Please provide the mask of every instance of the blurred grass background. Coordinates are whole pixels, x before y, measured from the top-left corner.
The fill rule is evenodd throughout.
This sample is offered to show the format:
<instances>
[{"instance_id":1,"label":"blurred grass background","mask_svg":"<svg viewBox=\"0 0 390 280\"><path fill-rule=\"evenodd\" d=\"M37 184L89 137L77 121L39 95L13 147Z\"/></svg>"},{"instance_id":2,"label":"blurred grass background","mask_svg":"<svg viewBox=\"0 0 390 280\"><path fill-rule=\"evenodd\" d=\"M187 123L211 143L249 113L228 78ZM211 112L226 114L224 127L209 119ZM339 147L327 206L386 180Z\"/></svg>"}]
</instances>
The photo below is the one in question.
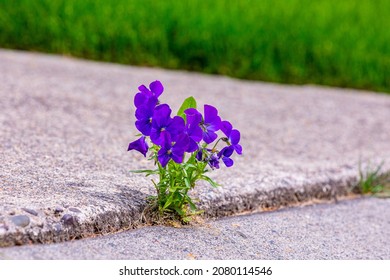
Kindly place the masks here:
<instances>
[{"instance_id":1,"label":"blurred grass background","mask_svg":"<svg viewBox=\"0 0 390 280\"><path fill-rule=\"evenodd\" d=\"M64 54L92 59L136 65L157 66L166 68L183 69L227 75L241 78L295 84L314 83L334 86L358 88L390 92L390 1L386 0L250 0L233 1L229 0L190 0L186 1L168 0L161 1L143 0L118 0L114 1L92 0L0 0L0 47Z\"/></svg>"}]
</instances>

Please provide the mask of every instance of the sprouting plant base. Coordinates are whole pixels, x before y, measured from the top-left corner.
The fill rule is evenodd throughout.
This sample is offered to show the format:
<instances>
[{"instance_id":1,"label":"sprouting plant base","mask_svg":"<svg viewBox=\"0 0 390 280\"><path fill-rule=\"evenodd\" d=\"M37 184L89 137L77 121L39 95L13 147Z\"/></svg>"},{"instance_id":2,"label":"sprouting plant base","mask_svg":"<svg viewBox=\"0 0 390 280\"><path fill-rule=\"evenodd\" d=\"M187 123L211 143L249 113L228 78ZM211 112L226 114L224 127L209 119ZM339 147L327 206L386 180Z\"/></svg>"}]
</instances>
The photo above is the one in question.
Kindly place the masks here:
<instances>
[{"instance_id":1,"label":"sprouting plant base","mask_svg":"<svg viewBox=\"0 0 390 280\"><path fill-rule=\"evenodd\" d=\"M158 204L158 200L156 196L149 197L147 206L142 211L140 219L140 223L153 226L154 225L160 225L176 227L182 227L188 225L199 224L203 224L204 220L202 216L203 211L192 211L188 208L184 215L177 214L178 212L171 210L161 209Z\"/></svg>"}]
</instances>

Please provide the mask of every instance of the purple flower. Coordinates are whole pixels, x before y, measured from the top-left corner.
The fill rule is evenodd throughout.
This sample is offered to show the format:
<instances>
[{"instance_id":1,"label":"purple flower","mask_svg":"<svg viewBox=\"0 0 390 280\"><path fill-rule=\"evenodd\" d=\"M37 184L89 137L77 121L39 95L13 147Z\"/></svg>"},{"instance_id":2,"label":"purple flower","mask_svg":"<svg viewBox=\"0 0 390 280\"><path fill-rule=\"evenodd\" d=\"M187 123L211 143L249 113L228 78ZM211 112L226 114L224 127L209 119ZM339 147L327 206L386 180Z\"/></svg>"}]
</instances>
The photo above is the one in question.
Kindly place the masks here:
<instances>
[{"instance_id":1,"label":"purple flower","mask_svg":"<svg viewBox=\"0 0 390 280\"><path fill-rule=\"evenodd\" d=\"M150 135L150 137L153 143L158 145L162 145L164 141L164 138L161 132L165 131L169 132L172 141L176 141L179 134L184 132L184 121L182 117L176 116L173 118L170 117L171 111L170 107L166 104L161 104L156 107L153 114L152 121L152 125Z\"/></svg>"},{"instance_id":2,"label":"purple flower","mask_svg":"<svg viewBox=\"0 0 390 280\"><path fill-rule=\"evenodd\" d=\"M240 133L237 129L233 129L231 123L227 121L222 121L221 124L221 129L228 139L228 142L231 148L232 147L240 156L242 153L242 146L238 144L240 140Z\"/></svg>"},{"instance_id":3,"label":"purple flower","mask_svg":"<svg viewBox=\"0 0 390 280\"><path fill-rule=\"evenodd\" d=\"M159 99L158 98L162 93L164 89L164 88L160 81L157 80L149 84L150 90L144 85L139 86L138 88L140 92L137 93L134 98L134 103L136 107L137 108L138 108L147 102L149 98L153 97L157 100Z\"/></svg>"},{"instance_id":4,"label":"purple flower","mask_svg":"<svg viewBox=\"0 0 390 280\"><path fill-rule=\"evenodd\" d=\"M202 161L203 159L203 149L199 149L196 155L196 159L199 161Z\"/></svg>"},{"instance_id":5,"label":"purple flower","mask_svg":"<svg viewBox=\"0 0 390 280\"><path fill-rule=\"evenodd\" d=\"M143 136L137 140L133 142L129 143L128 150L128 151L132 150L136 150L138 151L146 157L146 154L148 150L148 146L145 140L145 136Z\"/></svg>"},{"instance_id":6,"label":"purple flower","mask_svg":"<svg viewBox=\"0 0 390 280\"><path fill-rule=\"evenodd\" d=\"M162 166L163 167L165 167L168 163L170 159L171 159L177 163L182 163L184 156L185 150L187 149L189 141L188 138L189 137L185 134L181 134L178 138L176 142L173 142L171 136L167 131L163 131L161 134L163 141L161 148L158 152L158 160Z\"/></svg>"},{"instance_id":7,"label":"purple flower","mask_svg":"<svg viewBox=\"0 0 390 280\"><path fill-rule=\"evenodd\" d=\"M202 123L201 122L201 126L203 130L203 140L208 144L209 144L215 140L218 136L215 132L219 130L220 128L221 119L218 115L218 112L216 108L210 105L204 105L204 119Z\"/></svg>"},{"instance_id":8,"label":"purple flower","mask_svg":"<svg viewBox=\"0 0 390 280\"><path fill-rule=\"evenodd\" d=\"M189 145L187 150L185 151L189 152L193 152L199 149L198 143L202 140L203 131L202 130L200 126L200 125L202 118L201 114L195 109L191 108L184 111L186 115L186 119L187 121L185 129L185 133L188 135L189 139Z\"/></svg>"},{"instance_id":9,"label":"purple flower","mask_svg":"<svg viewBox=\"0 0 390 280\"><path fill-rule=\"evenodd\" d=\"M224 147L218 154L218 158L222 160L227 167L231 167L233 164L234 163L232 159L230 159L231 154L232 155L234 148L231 146L226 146L228 147Z\"/></svg>"},{"instance_id":10,"label":"purple flower","mask_svg":"<svg viewBox=\"0 0 390 280\"><path fill-rule=\"evenodd\" d=\"M156 105L157 105L157 98L153 96L152 96L146 100L145 101L145 102L136 109L135 115L137 119L135 123L136 128L144 135L146 136L150 136L151 131L152 127L152 119Z\"/></svg>"},{"instance_id":11,"label":"purple flower","mask_svg":"<svg viewBox=\"0 0 390 280\"><path fill-rule=\"evenodd\" d=\"M196 155L196 159L199 161L202 161L207 162L212 169L219 169L219 158L217 154L216 154L214 150L210 149L200 148L202 149L199 149ZM204 157L204 153L206 158L202 158Z\"/></svg>"},{"instance_id":12,"label":"purple flower","mask_svg":"<svg viewBox=\"0 0 390 280\"><path fill-rule=\"evenodd\" d=\"M219 169L219 159L215 153L214 153L210 155L207 161L208 161L208 163L212 169Z\"/></svg>"}]
</instances>

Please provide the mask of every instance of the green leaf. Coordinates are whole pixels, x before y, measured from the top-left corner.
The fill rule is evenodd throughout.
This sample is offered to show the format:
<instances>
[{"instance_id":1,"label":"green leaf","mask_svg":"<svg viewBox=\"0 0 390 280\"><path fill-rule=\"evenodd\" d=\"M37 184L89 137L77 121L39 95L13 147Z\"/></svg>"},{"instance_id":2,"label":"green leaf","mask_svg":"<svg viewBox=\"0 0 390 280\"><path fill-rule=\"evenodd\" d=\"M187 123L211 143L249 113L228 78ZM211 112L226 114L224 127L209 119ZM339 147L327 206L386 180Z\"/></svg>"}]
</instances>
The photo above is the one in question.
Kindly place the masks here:
<instances>
[{"instance_id":1,"label":"green leaf","mask_svg":"<svg viewBox=\"0 0 390 280\"><path fill-rule=\"evenodd\" d=\"M185 216L185 212L180 208L176 206L175 205L174 209L183 219Z\"/></svg>"},{"instance_id":2,"label":"green leaf","mask_svg":"<svg viewBox=\"0 0 390 280\"><path fill-rule=\"evenodd\" d=\"M184 178L184 181L187 188L190 189L191 187L191 185L188 178Z\"/></svg>"},{"instance_id":3,"label":"green leaf","mask_svg":"<svg viewBox=\"0 0 390 280\"><path fill-rule=\"evenodd\" d=\"M131 170L128 172L135 173L147 173L154 174L158 174L158 170Z\"/></svg>"},{"instance_id":4,"label":"green leaf","mask_svg":"<svg viewBox=\"0 0 390 280\"><path fill-rule=\"evenodd\" d=\"M169 191L170 192L172 193L177 191L177 187L173 184L171 186L170 184Z\"/></svg>"},{"instance_id":5,"label":"green leaf","mask_svg":"<svg viewBox=\"0 0 390 280\"><path fill-rule=\"evenodd\" d=\"M191 96L184 100L184 101L177 113L177 115L181 117L186 121L186 116L184 112L186 109L191 108L195 108L195 110L197 106L196 101L194 98L194 97Z\"/></svg>"},{"instance_id":6,"label":"green leaf","mask_svg":"<svg viewBox=\"0 0 390 280\"><path fill-rule=\"evenodd\" d=\"M196 169L196 166L193 164L191 164L187 163L186 165L185 163L184 169L187 170L190 168Z\"/></svg>"},{"instance_id":7,"label":"green leaf","mask_svg":"<svg viewBox=\"0 0 390 280\"><path fill-rule=\"evenodd\" d=\"M147 174L145 176L147 177L154 174L159 174L159 171L157 170L130 170L131 173L143 173Z\"/></svg>"},{"instance_id":8,"label":"green leaf","mask_svg":"<svg viewBox=\"0 0 390 280\"><path fill-rule=\"evenodd\" d=\"M209 177L204 175L199 178L206 181L213 187L215 187L215 188L219 186L219 185L215 182Z\"/></svg>"},{"instance_id":9,"label":"green leaf","mask_svg":"<svg viewBox=\"0 0 390 280\"><path fill-rule=\"evenodd\" d=\"M188 201L191 211L194 212L198 209L197 208L196 205L190 200Z\"/></svg>"},{"instance_id":10,"label":"green leaf","mask_svg":"<svg viewBox=\"0 0 390 280\"><path fill-rule=\"evenodd\" d=\"M163 209L165 209L171 205L173 201L174 198L173 195L170 195L165 203L163 207Z\"/></svg>"}]
</instances>

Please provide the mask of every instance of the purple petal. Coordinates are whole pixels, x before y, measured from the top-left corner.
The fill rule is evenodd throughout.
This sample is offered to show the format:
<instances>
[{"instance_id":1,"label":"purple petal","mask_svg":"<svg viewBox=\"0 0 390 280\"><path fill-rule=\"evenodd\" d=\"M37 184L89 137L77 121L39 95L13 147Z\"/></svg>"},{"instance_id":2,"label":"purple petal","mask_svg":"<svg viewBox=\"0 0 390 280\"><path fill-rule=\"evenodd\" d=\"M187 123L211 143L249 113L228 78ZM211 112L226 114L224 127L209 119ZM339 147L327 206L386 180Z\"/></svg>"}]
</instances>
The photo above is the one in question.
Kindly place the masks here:
<instances>
[{"instance_id":1,"label":"purple petal","mask_svg":"<svg viewBox=\"0 0 390 280\"><path fill-rule=\"evenodd\" d=\"M221 131L227 136L225 137L229 137L231 133L232 129L232 126L230 122L226 121L222 121L220 127Z\"/></svg>"},{"instance_id":2,"label":"purple petal","mask_svg":"<svg viewBox=\"0 0 390 280\"><path fill-rule=\"evenodd\" d=\"M220 128L220 123L221 121L220 117L216 117L218 118L214 119L212 123L208 123L207 126L206 124L207 130L212 131L218 131Z\"/></svg>"},{"instance_id":3,"label":"purple petal","mask_svg":"<svg viewBox=\"0 0 390 280\"><path fill-rule=\"evenodd\" d=\"M229 138L230 142L231 145L235 145L239 143L240 139L240 132L238 130L234 129L233 129L230 134Z\"/></svg>"},{"instance_id":4,"label":"purple petal","mask_svg":"<svg viewBox=\"0 0 390 280\"><path fill-rule=\"evenodd\" d=\"M152 118L157 102L158 101L157 98L152 96L152 97L149 98L145 100L143 104L138 106L136 110L135 115L137 119L148 118Z\"/></svg>"},{"instance_id":5,"label":"purple petal","mask_svg":"<svg viewBox=\"0 0 390 280\"><path fill-rule=\"evenodd\" d=\"M184 122L183 118L179 117L180 116L175 116L169 124L166 129L171 134L173 142L174 140L175 142L178 135L183 133L185 128Z\"/></svg>"},{"instance_id":6,"label":"purple petal","mask_svg":"<svg viewBox=\"0 0 390 280\"><path fill-rule=\"evenodd\" d=\"M196 155L196 159L199 161L202 161L203 155L202 149L201 151L200 149Z\"/></svg>"},{"instance_id":7,"label":"purple petal","mask_svg":"<svg viewBox=\"0 0 390 280\"><path fill-rule=\"evenodd\" d=\"M138 108L137 108L135 112L135 116L138 120L145 119L151 119L153 114L153 111L148 109L148 108L142 106Z\"/></svg>"},{"instance_id":8,"label":"purple petal","mask_svg":"<svg viewBox=\"0 0 390 280\"><path fill-rule=\"evenodd\" d=\"M184 133L179 135L177 140L173 147L172 148L172 152L175 153L184 153L185 149L186 151L189 145L189 137L185 134Z\"/></svg>"},{"instance_id":9,"label":"purple petal","mask_svg":"<svg viewBox=\"0 0 390 280\"><path fill-rule=\"evenodd\" d=\"M204 122L206 125L208 130L214 131L218 131L220 128L221 119L218 115L218 112L216 108L210 105L204 105Z\"/></svg>"},{"instance_id":10,"label":"purple petal","mask_svg":"<svg viewBox=\"0 0 390 280\"><path fill-rule=\"evenodd\" d=\"M209 159L208 162L208 163L212 169L217 168L215 169L219 169L219 161L218 157L214 154L212 154Z\"/></svg>"},{"instance_id":11,"label":"purple petal","mask_svg":"<svg viewBox=\"0 0 390 280\"><path fill-rule=\"evenodd\" d=\"M197 109L193 108L188 108L183 112L187 115L191 115L200 114L200 113Z\"/></svg>"},{"instance_id":12,"label":"purple petal","mask_svg":"<svg viewBox=\"0 0 390 280\"><path fill-rule=\"evenodd\" d=\"M170 159L170 157L167 152L168 152L168 151L164 149L160 149L158 153L158 157L157 155L158 160L162 166L163 167L165 167L169 161Z\"/></svg>"},{"instance_id":13,"label":"purple petal","mask_svg":"<svg viewBox=\"0 0 390 280\"><path fill-rule=\"evenodd\" d=\"M172 145L172 139L170 133L166 132L168 131L164 131L162 132L161 133L161 137L163 140L162 147L164 147L166 149L171 149Z\"/></svg>"},{"instance_id":14,"label":"purple petal","mask_svg":"<svg viewBox=\"0 0 390 280\"><path fill-rule=\"evenodd\" d=\"M156 130L153 128L152 128L150 136L150 138L154 144L158 145L165 148L167 150L171 149L172 145L172 139L170 133L169 133L166 131L162 131Z\"/></svg>"},{"instance_id":15,"label":"purple petal","mask_svg":"<svg viewBox=\"0 0 390 280\"><path fill-rule=\"evenodd\" d=\"M235 149L231 147L233 146L226 146L228 147L224 147L218 154L218 156L219 158L224 157L230 157L232 154L234 150Z\"/></svg>"},{"instance_id":16,"label":"purple petal","mask_svg":"<svg viewBox=\"0 0 390 280\"><path fill-rule=\"evenodd\" d=\"M160 139L161 134L161 130L157 129L153 127L152 126L150 133L150 138L153 144L160 145L163 141L163 139Z\"/></svg>"},{"instance_id":17,"label":"purple petal","mask_svg":"<svg viewBox=\"0 0 390 280\"><path fill-rule=\"evenodd\" d=\"M164 90L164 88L161 82L157 80L149 84L150 89L154 94L157 98L161 95Z\"/></svg>"},{"instance_id":18,"label":"purple petal","mask_svg":"<svg viewBox=\"0 0 390 280\"><path fill-rule=\"evenodd\" d=\"M154 110L153 117L153 126L156 127L160 128L165 127L170 123L171 119L170 117L171 111L170 107L166 104L160 104L162 105L158 105Z\"/></svg>"},{"instance_id":19,"label":"purple petal","mask_svg":"<svg viewBox=\"0 0 390 280\"><path fill-rule=\"evenodd\" d=\"M184 112L186 115L187 121L187 125L199 125L202 119L202 117L201 113L194 108L188 108L190 109L186 109Z\"/></svg>"},{"instance_id":20,"label":"purple petal","mask_svg":"<svg viewBox=\"0 0 390 280\"><path fill-rule=\"evenodd\" d=\"M189 144L187 150L185 151L191 153L193 152L197 150L198 150L199 147L197 142L191 138L189 140Z\"/></svg>"},{"instance_id":21,"label":"purple petal","mask_svg":"<svg viewBox=\"0 0 390 280\"><path fill-rule=\"evenodd\" d=\"M144 85L140 85L138 88L138 90L142 93L147 94L145 95L150 95L151 93L149 89Z\"/></svg>"},{"instance_id":22,"label":"purple petal","mask_svg":"<svg viewBox=\"0 0 390 280\"><path fill-rule=\"evenodd\" d=\"M215 132L211 131L204 131L203 134L203 140L208 144L212 143L218 136Z\"/></svg>"},{"instance_id":23,"label":"purple petal","mask_svg":"<svg viewBox=\"0 0 390 280\"><path fill-rule=\"evenodd\" d=\"M142 120L137 120L135 123L136 128L140 131L143 135L148 136L151 134L152 124L151 124L149 119L140 119Z\"/></svg>"},{"instance_id":24,"label":"purple petal","mask_svg":"<svg viewBox=\"0 0 390 280\"><path fill-rule=\"evenodd\" d=\"M146 154L148 150L148 146L145 140L145 137L143 136L137 140L133 142L129 143L128 150L128 151L133 150L139 151L142 154L146 157Z\"/></svg>"},{"instance_id":25,"label":"purple petal","mask_svg":"<svg viewBox=\"0 0 390 280\"><path fill-rule=\"evenodd\" d=\"M145 107L146 105L149 109L154 110L158 102L158 98L154 96L150 96L146 102L146 103Z\"/></svg>"},{"instance_id":26,"label":"purple petal","mask_svg":"<svg viewBox=\"0 0 390 280\"><path fill-rule=\"evenodd\" d=\"M172 159L177 163L182 163L184 157L184 153L185 151L188 147L189 143L189 139L187 135L185 134L181 134L178 138L177 142L173 145L172 150Z\"/></svg>"},{"instance_id":27,"label":"purple petal","mask_svg":"<svg viewBox=\"0 0 390 280\"><path fill-rule=\"evenodd\" d=\"M223 157L222 160L226 166L227 167L231 167L233 164L234 163L233 160L228 157Z\"/></svg>"},{"instance_id":28,"label":"purple petal","mask_svg":"<svg viewBox=\"0 0 390 280\"><path fill-rule=\"evenodd\" d=\"M183 162L184 154L185 153L180 153L178 154L172 154L172 160L173 160L177 163L181 163Z\"/></svg>"},{"instance_id":29,"label":"purple petal","mask_svg":"<svg viewBox=\"0 0 390 280\"><path fill-rule=\"evenodd\" d=\"M230 146L229 147L225 147L224 150L223 154L225 158L226 157L230 157L233 153L234 149Z\"/></svg>"},{"instance_id":30,"label":"purple petal","mask_svg":"<svg viewBox=\"0 0 390 280\"><path fill-rule=\"evenodd\" d=\"M194 141L199 142L202 140L203 132L201 128L197 125L193 126L191 126L187 127L186 133L191 137Z\"/></svg>"},{"instance_id":31,"label":"purple petal","mask_svg":"<svg viewBox=\"0 0 390 280\"><path fill-rule=\"evenodd\" d=\"M204 115L205 123L209 123L213 121L214 119L218 117L218 112L216 108L210 105L205 104L204 107Z\"/></svg>"},{"instance_id":32,"label":"purple petal","mask_svg":"<svg viewBox=\"0 0 390 280\"><path fill-rule=\"evenodd\" d=\"M237 152L237 154L241 155L242 153L242 146L238 144L233 146L235 151Z\"/></svg>"},{"instance_id":33,"label":"purple petal","mask_svg":"<svg viewBox=\"0 0 390 280\"><path fill-rule=\"evenodd\" d=\"M134 98L134 103L136 108L145 104L148 98L149 97L145 94L141 92L140 92L136 94Z\"/></svg>"}]
</instances>

